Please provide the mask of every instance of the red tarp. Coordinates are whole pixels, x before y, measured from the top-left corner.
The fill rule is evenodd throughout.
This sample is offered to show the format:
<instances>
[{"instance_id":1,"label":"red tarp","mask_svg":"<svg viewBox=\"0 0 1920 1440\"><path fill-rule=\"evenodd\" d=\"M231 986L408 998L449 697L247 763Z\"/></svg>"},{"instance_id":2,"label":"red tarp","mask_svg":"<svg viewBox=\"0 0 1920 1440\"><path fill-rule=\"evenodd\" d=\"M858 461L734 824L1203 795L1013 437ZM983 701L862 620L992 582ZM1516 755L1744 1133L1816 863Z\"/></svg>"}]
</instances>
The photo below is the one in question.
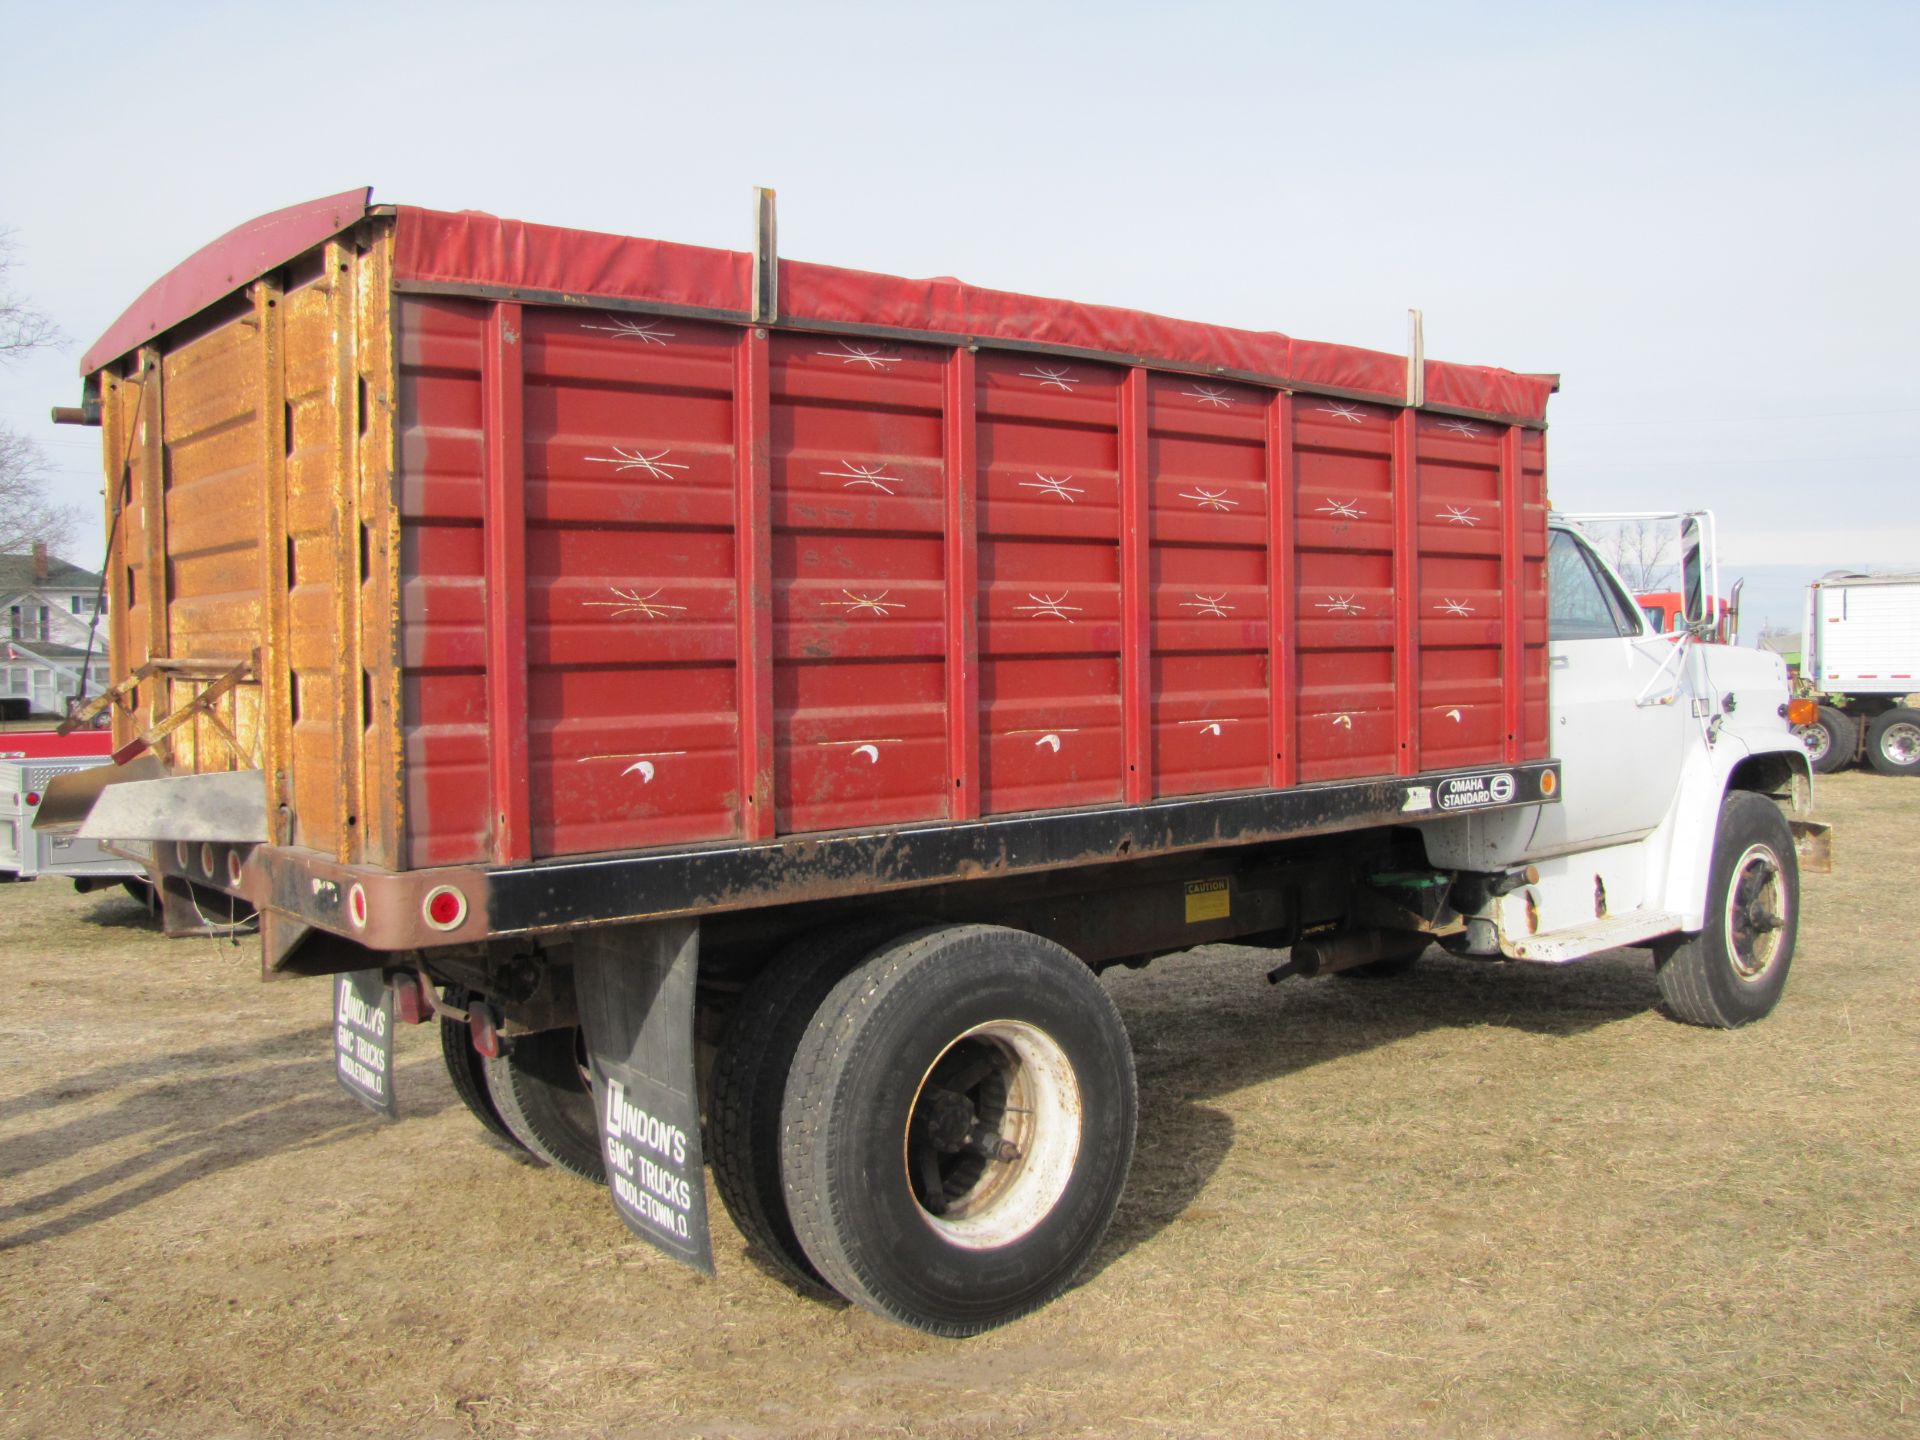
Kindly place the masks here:
<instances>
[{"instance_id":1,"label":"red tarp","mask_svg":"<svg viewBox=\"0 0 1920 1440\"><path fill-rule=\"evenodd\" d=\"M913 280L784 260L779 273L780 319L804 325L807 321L1012 341L1164 362L1188 369L1222 369L1302 388L1333 390L1398 403L1404 400L1406 361L1400 355L1168 318L1130 310L981 289L950 278ZM395 264L396 280L540 292L572 299L612 299L728 313L743 319L750 315L751 259L743 253L524 223L475 212L450 213L399 207ZM363 218L370 191L354 190L267 216L235 229L164 276L88 351L81 368L87 374ZM1505 419L1541 421L1555 382L1547 377L1429 361L1426 366L1426 403Z\"/></svg>"}]
</instances>

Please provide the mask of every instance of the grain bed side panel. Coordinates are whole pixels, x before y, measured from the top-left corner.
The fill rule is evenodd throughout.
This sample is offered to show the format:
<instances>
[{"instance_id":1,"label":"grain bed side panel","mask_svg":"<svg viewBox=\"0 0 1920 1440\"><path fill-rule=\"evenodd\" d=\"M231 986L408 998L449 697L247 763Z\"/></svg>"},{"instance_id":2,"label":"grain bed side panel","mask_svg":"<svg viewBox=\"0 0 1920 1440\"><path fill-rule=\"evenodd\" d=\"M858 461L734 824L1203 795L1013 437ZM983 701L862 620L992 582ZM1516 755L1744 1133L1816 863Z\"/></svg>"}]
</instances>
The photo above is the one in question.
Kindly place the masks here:
<instances>
[{"instance_id":1,"label":"grain bed side panel","mask_svg":"<svg viewBox=\"0 0 1920 1440\"><path fill-rule=\"evenodd\" d=\"M499 751L524 735L531 855L549 857L743 838L764 822L747 795L769 754L775 834L941 821L975 805L982 816L1264 788L1281 772L1307 783L1506 762L1545 754L1544 445L1507 427L1094 363L918 345L465 298L406 296L399 301L399 469L405 788L411 865L497 859L512 802ZM524 632L525 695L487 677ZM489 539L489 525L523 527L519 547ZM747 695L769 706L742 724Z\"/></svg>"}]
</instances>

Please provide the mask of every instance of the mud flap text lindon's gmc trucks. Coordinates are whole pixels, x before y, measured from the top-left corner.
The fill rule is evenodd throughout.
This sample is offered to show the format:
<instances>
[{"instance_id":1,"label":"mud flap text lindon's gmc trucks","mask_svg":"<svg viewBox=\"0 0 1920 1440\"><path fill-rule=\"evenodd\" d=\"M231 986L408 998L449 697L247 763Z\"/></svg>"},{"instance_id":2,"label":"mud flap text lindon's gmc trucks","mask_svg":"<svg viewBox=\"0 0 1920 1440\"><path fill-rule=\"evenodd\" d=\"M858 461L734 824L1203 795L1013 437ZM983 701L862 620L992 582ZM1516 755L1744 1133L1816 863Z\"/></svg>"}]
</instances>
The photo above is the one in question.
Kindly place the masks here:
<instances>
[{"instance_id":1,"label":"mud flap text lindon's gmc trucks","mask_svg":"<svg viewBox=\"0 0 1920 1440\"><path fill-rule=\"evenodd\" d=\"M1800 910L1794 831L1810 792L1778 658L1655 635L1613 573L1546 509L1544 411L1553 380L1086 306L779 260L766 196L755 254L738 254L394 206L353 191L244 225L160 280L87 355L81 420L103 426L111 526L114 782L46 801L42 819L143 850L175 930L255 909L267 974L331 975L341 1083L390 1110L393 1026L437 1022L453 1082L482 1125L600 1184L632 1229L695 1267L711 1268L703 1165L747 1242L781 1272L915 1326L957 1336L1009 1321L1061 1292L1101 1240L1128 1176L1137 1107L1132 1052L1097 971L1229 939L1289 950L1275 977L1404 968L1426 949L1551 965L1627 944L1652 948L1664 1000L1680 1019L1732 1027L1767 1015L1785 985Z\"/></svg>"}]
</instances>

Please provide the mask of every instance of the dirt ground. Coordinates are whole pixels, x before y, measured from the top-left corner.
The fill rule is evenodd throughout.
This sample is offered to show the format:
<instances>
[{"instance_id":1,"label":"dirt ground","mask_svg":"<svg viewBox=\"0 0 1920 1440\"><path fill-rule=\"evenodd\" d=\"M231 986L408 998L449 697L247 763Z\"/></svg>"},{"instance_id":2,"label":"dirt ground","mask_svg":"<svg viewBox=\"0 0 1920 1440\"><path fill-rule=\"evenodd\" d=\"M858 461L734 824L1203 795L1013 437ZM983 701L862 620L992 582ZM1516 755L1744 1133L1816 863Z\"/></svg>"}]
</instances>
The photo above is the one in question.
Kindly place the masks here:
<instances>
[{"instance_id":1,"label":"dirt ground","mask_svg":"<svg viewBox=\"0 0 1920 1440\"><path fill-rule=\"evenodd\" d=\"M773 1435L1920 1436L1920 873L1920 785L1856 772L1822 782L1822 813L1837 824L1838 874L1808 878L1799 956L1784 1004L1768 1023L1729 1034L1664 1019L1646 954L1628 950L1560 970L1432 958L1405 981L1263 981L1271 954L1222 946L1108 978L1139 1054L1143 1107L1138 1160L1113 1233L1080 1285L1034 1317L981 1339L948 1343L794 1296L752 1266L716 1202L717 1279L686 1273L624 1232L602 1191L485 1142L444 1079L431 1029L404 1031L396 1080L406 1116L386 1125L340 1095L330 1074L326 985L258 982L251 948L158 937L119 893L80 897L57 881L0 889L0 1432L18 1436Z\"/></svg>"}]
</instances>

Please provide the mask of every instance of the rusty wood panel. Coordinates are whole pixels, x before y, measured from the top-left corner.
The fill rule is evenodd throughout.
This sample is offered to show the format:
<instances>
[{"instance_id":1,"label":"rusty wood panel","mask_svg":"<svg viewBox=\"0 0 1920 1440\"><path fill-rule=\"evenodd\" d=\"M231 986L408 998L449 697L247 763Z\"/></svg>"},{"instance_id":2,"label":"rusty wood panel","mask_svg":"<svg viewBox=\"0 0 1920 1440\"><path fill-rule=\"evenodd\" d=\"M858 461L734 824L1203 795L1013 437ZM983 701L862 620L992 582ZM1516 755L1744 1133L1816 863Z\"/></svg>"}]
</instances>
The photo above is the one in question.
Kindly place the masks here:
<instances>
[{"instance_id":1,"label":"rusty wood panel","mask_svg":"<svg viewBox=\"0 0 1920 1440\"><path fill-rule=\"evenodd\" d=\"M525 374L521 306L511 302L497 302L488 317L482 368L485 505L487 657L492 854L495 863L521 863L531 858L528 749L526 596L527 568L524 397Z\"/></svg>"},{"instance_id":2,"label":"rusty wood panel","mask_svg":"<svg viewBox=\"0 0 1920 1440\"><path fill-rule=\"evenodd\" d=\"M165 446L165 381L160 355L155 347L144 347L139 353L144 390L135 443L141 456L140 483L143 550L140 580L140 596L144 620L140 661L169 653L166 538L164 506ZM156 676L141 686L143 729L166 710L169 691L166 677Z\"/></svg>"},{"instance_id":3,"label":"rusty wood panel","mask_svg":"<svg viewBox=\"0 0 1920 1440\"><path fill-rule=\"evenodd\" d=\"M110 677L115 684L131 672L133 642L129 615L131 600L129 557L138 541L130 539L136 522L130 452L135 434L143 387L109 372L102 374L102 433L107 533L112 539L105 561ZM116 705L111 715L113 742L117 750L127 744L136 732L125 711Z\"/></svg>"},{"instance_id":4,"label":"rusty wood panel","mask_svg":"<svg viewBox=\"0 0 1920 1440\"><path fill-rule=\"evenodd\" d=\"M256 440L260 457L262 517L261 542L258 549L265 635L258 664L261 747L267 787L269 837L276 843L288 843L291 817L291 650L289 634L289 554L287 523L287 463L290 435L285 397L283 292L271 277L254 286L254 317L258 332L258 360L262 387Z\"/></svg>"},{"instance_id":5,"label":"rusty wood panel","mask_svg":"<svg viewBox=\"0 0 1920 1440\"><path fill-rule=\"evenodd\" d=\"M401 864L404 817L401 735L402 667L400 618L402 601L400 523L395 419L397 371L390 279L392 229L378 229L357 254L355 296L355 370L354 465L358 483L362 531L366 539L360 598L361 658L367 677L363 697L361 832L364 860L396 868Z\"/></svg>"},{"instance_id":6,"label":"rusty wood panel","mask_svg":"<svg viewBox=\"0 0 1920 1440\"><path fill-rule=\"evenodd\" d=\"M333 469L334 523L333 581L335 632L339 642L333 716L336 755L334 808L336 858L349 864L361 858L359 840L361 704L362 698L359 615L361 546L358 471L353 461L358 439L357 309L351 248L335 241L324 247L324 286L328 289L334 346L329 385L337 461Z\"/></svg>"}]
</instances>

